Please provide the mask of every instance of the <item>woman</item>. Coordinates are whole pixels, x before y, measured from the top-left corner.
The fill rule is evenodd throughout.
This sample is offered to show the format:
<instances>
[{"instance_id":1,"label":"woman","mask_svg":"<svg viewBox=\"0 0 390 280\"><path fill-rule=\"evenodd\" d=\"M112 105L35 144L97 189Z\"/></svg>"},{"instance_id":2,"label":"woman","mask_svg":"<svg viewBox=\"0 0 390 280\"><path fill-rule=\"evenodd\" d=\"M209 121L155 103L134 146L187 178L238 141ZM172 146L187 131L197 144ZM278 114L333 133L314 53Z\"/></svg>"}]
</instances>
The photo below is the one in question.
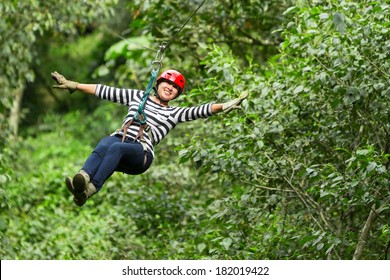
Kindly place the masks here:
<instances>
[{"instance_id":1,"label":"woman","mask_svg":"<svg viewBox=\"0 0 390 280\"><path fill-rule=\"evenodd\" d=\"M147 123L143 125L132 117L137 113L145 91L130 89L116 88L99 84L84 84L68 80L57 72L50 73L57 84L52 87L63 89L68 89L71 93L77 90L114 102L120 103L129 107L128 112L123 122L123 128L102 139L88 158L80 171L72 178L66 177L66 186L73 195L75 204L81 206L85 204L86 200L99 191L107 179L116 171L134 175L143 173L151 166L154 156L154 146L158 144L177 124L201 118L207 118L218 112L227 112L238 107L242 101L247 97L246 93L229 102L220 104L210 103L194 107L172 107L168 105L170 101L178 97L184 91L185 79L182 74L174 70L166 70L157 78L154 96L149 96L146 100L144 108ZM142 133L145 128L146 133Z\"/></svg>"}]
</instances>

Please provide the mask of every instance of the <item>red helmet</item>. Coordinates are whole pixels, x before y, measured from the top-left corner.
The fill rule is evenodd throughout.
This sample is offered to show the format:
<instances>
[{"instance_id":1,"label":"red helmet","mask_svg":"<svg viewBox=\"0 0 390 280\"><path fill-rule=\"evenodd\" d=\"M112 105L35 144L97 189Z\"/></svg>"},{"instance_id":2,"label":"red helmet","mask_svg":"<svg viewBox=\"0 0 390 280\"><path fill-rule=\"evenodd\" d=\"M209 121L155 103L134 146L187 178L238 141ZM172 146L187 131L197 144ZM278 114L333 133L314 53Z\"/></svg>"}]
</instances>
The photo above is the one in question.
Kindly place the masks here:
<instances>
[{"instance_id":1,"label":"red helmet","mask_svg":"<svg viewBox=\"0 0 390 280\"><path fill-rule=\"evenodd\" d=\"M161 73L161 74L157 79L157 85L161 82L165 80L171 81L176 85L179 87L179 94L181 94L184 90L185 83L185 79L183 75L179 72L175 70L167 70Z\"/></svg>"}]
</instances>

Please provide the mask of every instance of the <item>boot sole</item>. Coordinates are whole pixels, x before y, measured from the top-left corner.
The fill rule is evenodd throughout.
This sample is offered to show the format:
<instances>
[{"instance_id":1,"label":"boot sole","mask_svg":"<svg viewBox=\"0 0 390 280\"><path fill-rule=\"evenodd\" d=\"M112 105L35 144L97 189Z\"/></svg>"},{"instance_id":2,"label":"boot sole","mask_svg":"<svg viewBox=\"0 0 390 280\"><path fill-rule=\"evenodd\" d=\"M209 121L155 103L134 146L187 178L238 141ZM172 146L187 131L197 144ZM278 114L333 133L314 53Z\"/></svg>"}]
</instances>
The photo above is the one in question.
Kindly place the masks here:
<instances>
[{"instance_id":1,"label":"boot sole","mask_svg":"<svg viewBox=\"0 0 390 280\"><path fill-rule=\"evenodd\" d=\"M76 205L80 207L84 205L86 201L86 199L84 193L76 193L74 187L72 183L72 178L70 177L66 177L65 181L67 189L74 195L73 200Z\"/></svg>"},{"instance_id":2,"label":"boot sole","mask_svg":"<svg viewBox=\"0 0 390 280\"><path fill-rule=\"evenodd\" d=\"M73 200L76 205L80 207L84 205L86 201L86 199L81 199L81 200L76 198L75 196L73 199Z\"/></svg>"},{"instance_id":3,"label":"boot sole","mask_svg":"<svg viewBox=\"0 0 390 280\"><path fill-rule=\"evenodd\" d=\"M67 189L74 195L75 191L72 184L72 178L70 177L66 177L65 181Z\"/></svg>"}]
</instances>

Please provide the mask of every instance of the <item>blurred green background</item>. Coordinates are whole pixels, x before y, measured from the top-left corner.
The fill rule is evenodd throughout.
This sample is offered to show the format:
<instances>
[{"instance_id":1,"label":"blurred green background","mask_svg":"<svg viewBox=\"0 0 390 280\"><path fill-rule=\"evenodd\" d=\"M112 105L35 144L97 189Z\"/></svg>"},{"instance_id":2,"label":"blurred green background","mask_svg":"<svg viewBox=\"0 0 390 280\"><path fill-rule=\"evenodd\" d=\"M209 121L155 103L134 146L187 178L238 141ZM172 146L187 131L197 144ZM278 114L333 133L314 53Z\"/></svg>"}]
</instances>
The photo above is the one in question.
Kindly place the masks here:
<instances>
[{"instance_id":1,"label":"blurred green background","mask_svg":"<svg viewBox=\"0 0 390 280\"><path fill-rule=\"evenodd\" d=\"M0 2L0 85L2 92L0 99L0 259L274 259L389 259L390 233L389 225L390 73L389 1L283 0L207 1L171 43L165 55L162 69L173 68L183 73L187 80L186 93L174 102L176 106L189 106L212 101L227 101L247 89L251 94L240 110L181 125L156 147L156 157L152 166L144 175L132 176L116 173L107 181L102 190L81 208L76 207L65 187L64 178L77 172L100 139L119 127L128 108L76 92L70 96L67 91L53 90L50 73L56 70L69 79L85 83L101 83L113 86L144 89L150 77L150 65L160 44L169 41L202 1L126 1L122 0L86 1L15 1L8 0Z\"/></svg>"}]
</instances>

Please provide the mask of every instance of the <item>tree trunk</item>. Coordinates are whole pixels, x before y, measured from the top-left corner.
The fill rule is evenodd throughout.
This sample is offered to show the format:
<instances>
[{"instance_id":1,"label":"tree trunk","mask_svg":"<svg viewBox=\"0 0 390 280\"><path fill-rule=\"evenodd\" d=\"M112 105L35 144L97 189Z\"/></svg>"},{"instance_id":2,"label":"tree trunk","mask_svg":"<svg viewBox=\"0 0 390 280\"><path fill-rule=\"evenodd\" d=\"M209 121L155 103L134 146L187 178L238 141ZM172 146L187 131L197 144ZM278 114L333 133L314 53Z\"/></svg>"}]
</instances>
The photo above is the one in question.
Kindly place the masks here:
<instances>
[{"instance_id":1,"label":"tree trunk","mask_svg":"<svg viewBox=\"0 0 390 280\"><path fill-rule=\"evenodd\" d=\"M10 112L9 123L11 130L15 136L18 134L18 129L21 111L21 105L23 94L23 88L21 87L14 91L14 95L13 104Z\"/></svg>"},{"instance_id":2,"label":"tree trunk","mask_svg":"<svg viewBox=\"0 0 390 280\"><path fill-rule=\"evenodd\" d=\"M376 210L375 208L375 204L373 204L371 208L371 210L363 228L362 232L353 257L353 260L357 260L361 259L362 254L368 238L369 237L369 233L375 221L379 215L382 210L383 212L383 207L380 207L380 208Z\"/></svg>"}]
</instances>

